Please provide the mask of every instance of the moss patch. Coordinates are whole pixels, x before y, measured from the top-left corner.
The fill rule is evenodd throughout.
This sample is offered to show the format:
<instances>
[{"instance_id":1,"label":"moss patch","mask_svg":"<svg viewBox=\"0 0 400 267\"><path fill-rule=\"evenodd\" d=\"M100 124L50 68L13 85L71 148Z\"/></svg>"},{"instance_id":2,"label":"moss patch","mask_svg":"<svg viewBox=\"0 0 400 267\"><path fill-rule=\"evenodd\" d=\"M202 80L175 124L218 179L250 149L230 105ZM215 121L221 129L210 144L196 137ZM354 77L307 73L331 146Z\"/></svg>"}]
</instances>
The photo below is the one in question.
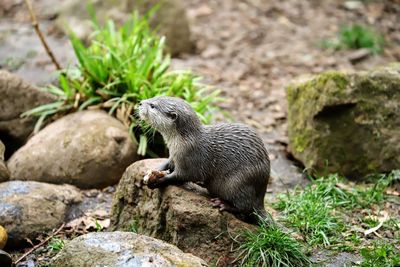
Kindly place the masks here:
<instances>
[{"instance_id":1,"label":"moss patch","mask_svg":"<svg viewBox=\"0 0 400 267\"><path fill-rule=\"evenodd\" d=\"M315 170L322 175L327 171L340 173L350 177L357 178L376 172L387 172L400 165L400 160L397 154L400 149L400 118L394 114L400 112L400 80L399 65L379 69L379 70L354 74L347 74L339 72L327 72L302 82L293 82L287 89L289 147L295 157L304 163L307 168Z\"/></svg>"}]
</instances>

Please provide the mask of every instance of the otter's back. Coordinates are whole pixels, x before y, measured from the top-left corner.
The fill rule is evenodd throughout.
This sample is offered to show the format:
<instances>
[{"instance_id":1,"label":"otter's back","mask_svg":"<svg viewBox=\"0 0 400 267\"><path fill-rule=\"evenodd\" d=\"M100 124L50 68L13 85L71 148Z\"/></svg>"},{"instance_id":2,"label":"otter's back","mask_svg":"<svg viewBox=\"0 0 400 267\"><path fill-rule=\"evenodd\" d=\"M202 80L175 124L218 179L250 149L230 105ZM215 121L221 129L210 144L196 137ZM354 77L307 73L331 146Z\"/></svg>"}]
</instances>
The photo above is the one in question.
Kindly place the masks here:
<instances>
[{"instance_id":1,"label":"otter's back","mask_svg":"<svg viewBox=\"0 0 400 267\"><path fill-rule=\"evenodd\" d=\"M225 123L209 126L204 126L204 133L203 138L208 139L202 144L208 144L206 150L212 153L207 153L209 157L209 162L213 165L209 168L218 168L219 170L236 171L240 169L256 166L260 168L269 168L268 153L261 139L254 130L244 124L234 123Z\"/></svg>"}]
</instances>

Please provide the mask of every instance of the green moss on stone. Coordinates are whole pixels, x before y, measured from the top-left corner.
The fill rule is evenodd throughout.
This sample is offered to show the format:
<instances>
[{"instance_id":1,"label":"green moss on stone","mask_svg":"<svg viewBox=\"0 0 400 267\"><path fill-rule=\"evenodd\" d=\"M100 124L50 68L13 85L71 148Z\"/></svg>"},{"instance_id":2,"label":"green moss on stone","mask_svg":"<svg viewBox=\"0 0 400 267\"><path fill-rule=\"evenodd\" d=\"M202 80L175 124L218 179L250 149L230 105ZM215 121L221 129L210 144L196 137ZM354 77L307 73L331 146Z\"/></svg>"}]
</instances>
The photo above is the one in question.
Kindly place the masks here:
<instances>
[{"instance_id":1,"label":"green moss on stone","mask_svg":"<svg viewBox=\"0 0 400 267\"><path fill-rule=\"evenodd\" d=\"M400 165L398 154L400 150L400 119L397 115L400 109L400 79L399 68L396 64L395 69L385 68L369 72L362 72L349 75L335 71L326 72L305 81L295 82L287 87L289 147L295 157L304 163L307 169L313 169L320 173L326 170L343 174L352 177L361 177L372 172L385 172L396 166Z\"/></svg>"}]
</instances>

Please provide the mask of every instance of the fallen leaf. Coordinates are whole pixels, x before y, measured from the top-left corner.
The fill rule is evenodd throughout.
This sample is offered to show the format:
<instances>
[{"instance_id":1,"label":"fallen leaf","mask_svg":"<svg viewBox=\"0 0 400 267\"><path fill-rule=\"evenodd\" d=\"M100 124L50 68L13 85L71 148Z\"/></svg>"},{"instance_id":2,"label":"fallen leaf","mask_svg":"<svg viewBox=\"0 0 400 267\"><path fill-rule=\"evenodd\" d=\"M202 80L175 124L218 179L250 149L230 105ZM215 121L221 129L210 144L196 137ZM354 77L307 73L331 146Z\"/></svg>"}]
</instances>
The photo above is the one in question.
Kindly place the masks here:
<instances>
[{"instance_id":1,"label":"fallen leaf","mask_svg":"<svg viewBox=\"0 0 400 267\"><path fill-rule=\"evenodd\" d=\"M375 227L369 229L365 231L364 230L364 235L366 236L372 233L374 233L378 236L380 237L376 231L380 229L382 227L383 223L389 219L389 215L387 211L380 211L381 217L378 218L379 224Z\"/></svg>"}]
</instances>

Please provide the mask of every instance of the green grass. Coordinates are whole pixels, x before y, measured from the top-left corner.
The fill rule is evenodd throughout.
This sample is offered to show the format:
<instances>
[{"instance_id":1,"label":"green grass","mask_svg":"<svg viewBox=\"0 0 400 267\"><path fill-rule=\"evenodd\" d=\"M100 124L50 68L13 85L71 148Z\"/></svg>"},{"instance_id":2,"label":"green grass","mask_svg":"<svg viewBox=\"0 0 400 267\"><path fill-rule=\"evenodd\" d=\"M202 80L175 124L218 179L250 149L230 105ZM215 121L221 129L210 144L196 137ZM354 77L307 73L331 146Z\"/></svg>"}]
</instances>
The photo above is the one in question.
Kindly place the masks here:
<instances>
[{"instance_id":1,"label":"green grass","mask_svg":"<svg viewBox=\"0 0 400 267\"><path fill-rule=\"evenodd\" d=\"M134 233L138 233L138 229L139 225L138 224L138 220L136 219L132 219L129 225L129 231Z\"/></svg>"},{"instance_id":2,"label":"green grass","mask_svg":"<svg viewBox=\"0 0 400 267\"><path fill-rule=\"evenodd\" d=\"M381 205L387 197L385 191L390 183L400 178L400 171L396 170L387 175L380 175L374 184L364 185L360 185L350 184L342 178L335 174L320 178L312 182L312 184L303 189L298 188L293 192L289 192L278 196L278 201L272 205L283 212L283 219L287 225L296 229L304 236L308 244L312 246L319 245L336 247L342 250L349 250L349 246L341 244L343 237L347 243L358 243L359 236L351 231L351 228L345 220L345 214L354 213L358 210L368 208L372 205ZM373 221L367 221L372 227L376 225Z\"/></svg>"},{"instance_id":3,"label":"green grass","mask_svg":"<svg viewBox=\"0 0 400 267\"><path fill-rule=\"evenodd\" d=\"M204 123L209 123L215 108L214 102L218 100L218 91L211 92L209 88L202 84L199 77L188 71L170 71L171 60L169 55L164 53L164 37L159 37L150 28L148 21L151 11L147 16L141 17L136 13L132 15L132 19L120 28L116 27L113 21L109 20L103 27L99 25L93 14L93 20L94 30L90 44L86 47L72 32L70 39L79 64L75 67L63 70L59 74L59 86L51 86L42 89L58 97L55 102L37 107L23 114L25 116L39 116L35 129L36 133L45 120L56 114L60 115L89 108L106 110L124 123L130 130L132 138L139 143L138 154L144 155L148 152L147 145L149 135L145 134L146 130L140 124L134 112L137 103L144 99L162 95L181 97L190 103Z\"/></svg>"},{"instance_id":4,"label":"green grass","mask_svg":"<svg viewBox=\"0 0 400 267\"><path fill-rule=\"evenodd\" d=\"M322 44L323 47L339 49L356 49L365 48L370 50L374 54L378 54L382 53L385 43L384 37L375 31L373 28L359 24L354 24L352 25L346 25L341 27L338 36L337 40L328 41L324 41Z\"/></svg>"},{"instance_id":5,"label":"green grass","mask_svg":"<svg viewBox=\"0 0 400 267\"><path fill-rule=\"evenodd\" d=\"M337 175L333 175L328 177L323 177L315 181L311 186L307 186L304 190L298 188L295 192L281 195L278 198L278 202L274 204L278 210L282 210L286 221L293 227L306 237L306 240L309 245L322 244L326 246L330 245L332 240L336 237L336 233L340 232L344 226L344 222L334 212L335 205L347 203L348 201L344 192L335 186L339 179Z\"/></svg>"},{"instance_id":6,"label":"green grass","mask_svg":"<svg viewBox=\"0 0 400 267\"><path fill-rule=\"evenodd\" d=\"M399 248L392 244L384 244L376 242L370 247L361 249L360 253L363 258L363 260L360 266L365 267L375 266L386 267L391 267L400 266L400 252Z\"/></svg>"},{"instance_id":7,"label":"green grass","mask_svg":"<svg viewBox=\"0 0 400 267\"><path fill-rule=\"evenodd\" d=\"M64 240L56 237L53 237L49 242L47 246L47 248L48 250L57 252L61 250L64 246L65 245Z\"/></svg>"},{"instance_id":8,"label":"green grass","mask_svg":"<svg viewBox=\"0 0 400 267\"><path fill-rule=\"evenodd\" d=\"M259 226L255 232L251 231L246 231L244 234L244 240L238 249L239 251L238 261L240 261L240 266L264 266L273 267L284 266L288 267L303 266L310 266L311 264L308 258L304 253L301 244L288 234L283 232L279 227L274 224L267 224L264 222Z\"/></svg>"}]
</instances>

